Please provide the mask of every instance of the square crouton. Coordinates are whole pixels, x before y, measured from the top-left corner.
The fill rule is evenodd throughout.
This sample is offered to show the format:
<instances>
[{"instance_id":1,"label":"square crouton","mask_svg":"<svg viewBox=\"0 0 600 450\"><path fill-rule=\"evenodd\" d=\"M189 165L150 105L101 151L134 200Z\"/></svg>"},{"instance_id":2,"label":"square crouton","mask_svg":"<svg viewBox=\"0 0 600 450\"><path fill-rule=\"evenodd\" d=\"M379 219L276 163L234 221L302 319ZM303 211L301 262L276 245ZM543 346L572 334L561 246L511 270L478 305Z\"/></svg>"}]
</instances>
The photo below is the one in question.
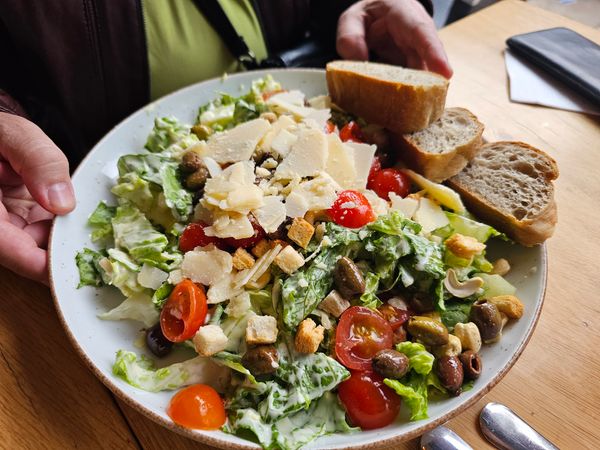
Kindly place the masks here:
<instances>
[{"instance_id":1,"label":"square crouton","mask_svg":"<svg viewBox=\"0 0 600 450\"><path fill-rule=\"evenodd\" d=\"M249 252L244 249L240 247L234 252L233 257L233 266L238 270L250 269L255 263L255 259Z\"/></svg>"},{"instance_id":2,"label":"square crouton","mask_svg":"<svg viewBox=\"0 0 600 450\"><path fill-rule=\"evenodd\" d=\"M349 301L343 298L336 290L333 290L319 303L318 308L328 313L337 318L340 317L343 312L351 306Z\"/></svg>"},{"instance_id":3,"label":"square crouton","mask_svg":"<svg viewBox=\"0 0 600 450\"><path fill-rule=\"evenodd\" d=\"M275 318L271 316L260 316L256 315L251 317L248 321L246 329L246 342L251 345L258 344L271 344L276 342L278 333L277 322Z\"/></svg>"},{"instance_id":4,"label":"square crouton","mask_svg":"<svg viewBox=\"0 0 600 450\"><path fill-rule=\"evenodd\" d=\"M275 262L279 268L288 274L291 274L304 265L305 262L303 256L299 253L291 246L287 246L279 253L275 259Z\"/></svg>"},{"instance_id":5,"label":"square crouton","mask_svg":"<svg viewBox=\"0 0 600 450\"><path fill-rule=\"evenodd\" d=\"M295 217L289 229L287 234L288 238L303 248L306 248L310 241L315 231L314 226L304 219L300 217Z\"/></svg>"},{"instance_id":6,"label":"square crouton","mask_svg":"<svg viewBox=\"0 0 600 450\"><path fill-rule=\"evenodd\" d=\"M200 327L193 338L193 343L196 350L201 356L211 356L221 351L225 350L228 342L228 339L219 325L206 325L201 327Z\"/></svg>"},{"instance_id":7,"label":"square crouton","mask_svg":"<svg viewBox=\"0 0 600 450\"><path fill-rule=\"evenodd\" d=\"M272 244L266 239L262 239L251 249L251 253L257 258L259 258L272 248Z\"/></svg>"},{"instance_id":8,"label":"square crouton","mask_svg":"<svg viewBox=\"0 0 600 450\"><path fill-rule=\"evenodd\" d=\"M311 319L307 318L300 323L295 338L295 349L300 353L315 353L324 338L324 328L322 325L316 326L315 322Z\"/></svg>"}]
</instances>

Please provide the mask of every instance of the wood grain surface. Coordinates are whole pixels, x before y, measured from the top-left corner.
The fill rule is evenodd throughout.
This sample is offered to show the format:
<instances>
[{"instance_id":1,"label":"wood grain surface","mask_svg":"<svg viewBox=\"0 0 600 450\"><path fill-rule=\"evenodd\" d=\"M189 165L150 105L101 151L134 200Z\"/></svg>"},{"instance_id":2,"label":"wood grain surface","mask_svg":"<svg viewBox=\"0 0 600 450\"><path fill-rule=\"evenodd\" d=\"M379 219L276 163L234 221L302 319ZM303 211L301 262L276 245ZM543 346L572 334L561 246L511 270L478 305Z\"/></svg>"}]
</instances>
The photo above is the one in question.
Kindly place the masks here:
<instances>
[{"instance_id":1,"label":"wood grain surface","mask_svg":"<svg viewBox=\"0 0 600 450\"><path fill-rule=\"evenodd\" d=\"M476 449L491 448L479 432L477 421L480 410L489 400L505 403L562 449L597 449L600 442L600 325L600 277L597 267L600 254L600 120L590 116L545 108L511 103L508 98L508 83L503 58L506 38L515 34L558 26L568 26L600 44L600 32L516 0L507 0L451 25L440 33L455 73L450 86L448 106L465 106L472 110L486 126L485 137L489 140L512 139L525 141L546 151L557 160L561 174L556 184L559 221L554 237L548 241L549 269L546 302L537 328L523 355L501 383L485 397L447 424ZM0 315L0 448L76 448L213 449L163 429L129 407L115 400L84 366L70 346L60 326L46 289L0 268L1 303ZM393 448L415 449L418 445L413 441Z\"/></svg>"}]
</instances>

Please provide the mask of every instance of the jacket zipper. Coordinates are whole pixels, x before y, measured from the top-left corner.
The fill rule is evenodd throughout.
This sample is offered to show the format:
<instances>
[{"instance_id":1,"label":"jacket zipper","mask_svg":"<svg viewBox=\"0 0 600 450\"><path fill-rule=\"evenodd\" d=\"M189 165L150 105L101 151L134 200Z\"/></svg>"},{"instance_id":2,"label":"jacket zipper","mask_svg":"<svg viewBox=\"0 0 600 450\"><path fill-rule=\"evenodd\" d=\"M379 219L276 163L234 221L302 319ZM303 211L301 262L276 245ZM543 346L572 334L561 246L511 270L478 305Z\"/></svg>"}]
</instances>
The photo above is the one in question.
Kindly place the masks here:
<instances>
[{"instance_id":1,"label":"jacket zipper","mask_svg":"<svg viewBox=\"0 0 600 450\"><path fill-rule=\"evenodd\" d=\"M96 65L103 89L104 109L104 114L106 119L108 107L107 89L105 79L105 74L100 45L100 37L98 27L98 19L93 0L83 0L83 5L87 31L90 42L90 46L93 50Z\"/></svg>"}]
</instances>

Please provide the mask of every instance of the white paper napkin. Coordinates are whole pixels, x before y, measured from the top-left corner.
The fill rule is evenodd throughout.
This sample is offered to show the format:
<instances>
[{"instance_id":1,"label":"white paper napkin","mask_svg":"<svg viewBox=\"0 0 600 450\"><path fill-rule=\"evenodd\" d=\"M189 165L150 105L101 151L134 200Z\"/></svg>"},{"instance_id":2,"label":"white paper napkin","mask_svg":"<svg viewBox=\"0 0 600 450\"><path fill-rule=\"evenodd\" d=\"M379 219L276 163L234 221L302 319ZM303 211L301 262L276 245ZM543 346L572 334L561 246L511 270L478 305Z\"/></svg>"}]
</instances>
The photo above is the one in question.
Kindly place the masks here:
<instances>
[{"instance_id":1,"label":"white paper napkin","mask_svg":"<svg viewBox=\"0 0 600 450\"><path fill-rule=\"evenodd\" d=\"M600 115L600 107L587 100L581 95L547 73L512 53L510 49L505 49L505 61L510 83L510 99L514 102L539 105L572 111Z\"/></svg>"}]
</instances>

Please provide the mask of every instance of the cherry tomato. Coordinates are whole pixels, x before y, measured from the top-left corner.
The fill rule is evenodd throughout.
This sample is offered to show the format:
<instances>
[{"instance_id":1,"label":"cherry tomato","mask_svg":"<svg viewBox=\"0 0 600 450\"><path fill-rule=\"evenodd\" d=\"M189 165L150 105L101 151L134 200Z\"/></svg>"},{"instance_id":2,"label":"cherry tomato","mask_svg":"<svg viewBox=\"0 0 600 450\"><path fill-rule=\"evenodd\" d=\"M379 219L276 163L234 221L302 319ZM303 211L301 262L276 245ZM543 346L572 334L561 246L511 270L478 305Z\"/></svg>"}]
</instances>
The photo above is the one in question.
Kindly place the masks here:
<instances>
[{"instance_id":1,"label":"cherry tomato","mask_svg":"<svg viewBox=\"0 0 600 450\"><path fill-rule=\"evenodd\" d=\"M340 131L340 139L344 142L349 142L347 141L362 143L364 142L364 137L361 130L360 126L354 121L349 121Z\"/></svg>"},{"instance_id":2,"label":"cherry tomato","mask_svg":"<svg viewBox=\"0 0 600 450\"><path fill-rule=\"evenodd\" d=\"M221 239L213 236L206 236L204 229L208 226L204 223L190 223L184 230L179 239L179 249L183 252L190 251L199 246L203 247L212 243L221 248L225 247Z\"/></svg>"},{"instance_id":3,"label":"cherry tomato","mask_svg":"<svg viewBox=\"0 0 600 450\"><path fill-rule=\"evenodd\" d=\"M207 301L204 288L194 283L188 279L183 279L172 291L160 314L160 323L162 332L167 339L172 342L182 342L193 337L200 326L204 323L207 313Z\"/></svg>"},{"instance_id":4,"label":"cherry tomato","mask_svg":"<svg viewBox=\"0 0 600 450\"><path fill-rule=\"evenodd\" d=\"M215 430L220 428L226 421L226 415L223 401L219 395L212 387L202 384L196 384L183 389L173 396L168 406L167 413L175 423L187 428L209 430Z\"/></svg>"},{"instance_id":5,"label":"cherry tomato","mask_svg":"<svg viewBox=\"0 0 600 450\"><path fill-rule=\"evenodd\" d=\"M393 422L399 411L401 403L401 399L392 389L385 385L381 376L371 371L361 372L351 371L351 377L339 385L338 390L339 397L344 406L349 417L353 424L364 429L373 429L386 426Z\"/></svg>"},{"instance_id":6,"label":"cherry tomato","mask_svg":"<svg viewBox=\"0 0 600 450\"><path fill-rule=\"evenodd\" d=\"M382 168L381 162L381 158L378 156L374 156L370 170L368 177L368 183L370 184L375 176Z\"/></svg>"},{"instance_id":7,"label":"cherry tomato","mask_svg":"<svg viewBox=\"0 0 600 450\"><path fill-rule=\"evenodd\" d=\"M395 331L400 327L407 321L410 316L410 314L407 310L403 310L386 303L379 307L378 311L389 323L393 331Z\"/></svg>"},{"instance_id":8,"label":"cherry tomato","mask_svg":"<svg viewBox=\"0 0 600 450\"><path fill-rule=\"evenodd\" d=\"M265 237L265 231L257 222L251 215L249 219L252 224L254 231L254 235L248 238L238 239L231 238L227 238L223 239L224 243L234 248L240 248L238 247L247 248L253 246Z\"/></svg>"},{"instance_id":9,"label":"cherry tomato","mask_svg":"<svg viewBox=\"0 0 600 450\"><path fill-rule=\"evenodd\" d=\"M363 194L353 190L346 190L339 193L328 213L334 222L340 225L350 228L359 228L375 220L375 215L369 202Z\"/></svg>"},{"instance_id":10,"label":"cherry tomato","mask_svg":"<svg viewBox=\"0 0 600 450\"><path fill-rule=\"evenodd\" d=\"M325 128L325 132L328 134L334 133L337 129L336 125L332 122L328 120L326 123Z\"/></svg>"},{"instance_id":11,"label":"cherry tomato","mask_svg":"<svg viewBox=\"0 0 600 450\"><path fill-rule=\"evenodd\" d=\"M405 197L409 194L410 186L410 178L402 172L396 169L388 168L389 169L384 169L376 173L369 181L368 188L376 192L378 196L389 201L389 193L393 192L401 197Z\"/></svg>"},{"instance_id":12,"label":"cherry tomato","mask_svg":"<svg viewBox=\"0 0 600 450\"><path fill-rule=\"evenodd\" d=\"M285 92L287 92L287 90L282 89L279 89L275 90L262 93L262 97L265 102L267 100L274 95Z\"/></svg>"},{"instance_id":13,"label":"cherry tomato","mask_svg":"<svg viewBox=\"0 0 600 450\"><path fill-rule=\"evenodd\" d=\"M371 359L379 350L391 348L393 343L393 331L389 323L378 313L368 308L360 306L355 306L346 310L342 315L336 330L335 345L335 352L338 360L346 367L356 370L369 370L371 366Z\"/></svg>"}]
</instances>

